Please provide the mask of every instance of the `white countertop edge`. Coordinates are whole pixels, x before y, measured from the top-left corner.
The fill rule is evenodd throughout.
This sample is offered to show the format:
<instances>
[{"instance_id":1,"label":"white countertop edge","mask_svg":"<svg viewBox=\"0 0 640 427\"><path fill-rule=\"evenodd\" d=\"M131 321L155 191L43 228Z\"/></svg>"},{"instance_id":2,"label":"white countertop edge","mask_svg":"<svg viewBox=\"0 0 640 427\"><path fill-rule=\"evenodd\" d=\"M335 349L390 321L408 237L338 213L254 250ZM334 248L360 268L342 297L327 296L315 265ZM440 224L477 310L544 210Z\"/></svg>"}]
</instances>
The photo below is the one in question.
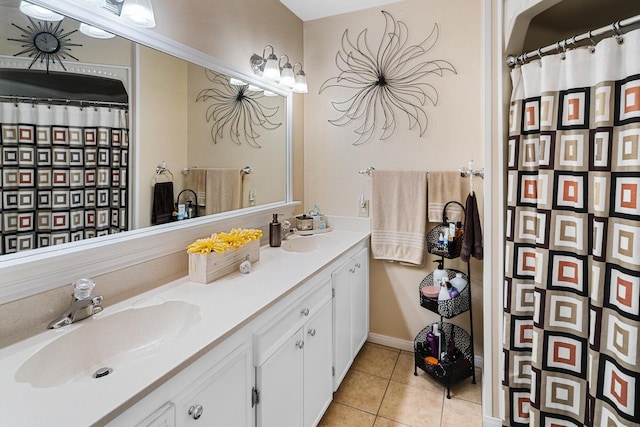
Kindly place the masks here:
<instances>
[{"instance_id":1,"label":"white countertop edge","mask_svg":"<svg viewBox=\"0 0 640 427\"><path fill-rule=\"evenodd\" d=\"M97 316L107 316L141 304L153 304L163 300L181 300L199 306L201 319L189 332L175 342L158 348L151 354L144 357L136 356L124 363L115 362L114 373L99 380L88 378L49 388L37 388L15 381L15 372L29 357L64 333L83 326L82 321L57 331L49 330L0 350L0 390L3 401L0 410L0 420L8 425L48 426L52 425L79 426L102 424L120 413L177 373L176 368L191 363L248 323L301 285L307 279L369 237L370 224L368 219L329 216L329 223L334 230L330 234L338 240L334 247L307 253L290 253L279 248L261 247L261 260L254 264L251 274L244 275L236 271L208 285L189 282L187 277L179 279L143 294L110 306Z\"/></svg>"}]
</instances>

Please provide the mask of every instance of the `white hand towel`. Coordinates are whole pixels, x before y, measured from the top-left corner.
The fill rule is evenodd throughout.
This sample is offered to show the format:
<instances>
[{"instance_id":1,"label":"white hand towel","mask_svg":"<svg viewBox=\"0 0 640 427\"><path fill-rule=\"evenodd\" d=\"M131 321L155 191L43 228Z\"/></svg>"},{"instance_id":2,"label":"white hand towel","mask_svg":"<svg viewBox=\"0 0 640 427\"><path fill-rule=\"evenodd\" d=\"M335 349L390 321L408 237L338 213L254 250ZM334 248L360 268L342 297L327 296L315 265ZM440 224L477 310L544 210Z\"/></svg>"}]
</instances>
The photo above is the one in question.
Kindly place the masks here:
<instances>
[{"instance_id":1,"label":"white hand towel","mask_svg":"<svg viewBox=\"0 0 640 427\"><path fill-rule=\"evenodd\" d=\"M372 232L371 237L373 258L409 263L421 266L424 260L427 204L427 171L396 171L374 170L372 174L372 195L371 199L372 219Z\"/></svg>"}]
</instances>

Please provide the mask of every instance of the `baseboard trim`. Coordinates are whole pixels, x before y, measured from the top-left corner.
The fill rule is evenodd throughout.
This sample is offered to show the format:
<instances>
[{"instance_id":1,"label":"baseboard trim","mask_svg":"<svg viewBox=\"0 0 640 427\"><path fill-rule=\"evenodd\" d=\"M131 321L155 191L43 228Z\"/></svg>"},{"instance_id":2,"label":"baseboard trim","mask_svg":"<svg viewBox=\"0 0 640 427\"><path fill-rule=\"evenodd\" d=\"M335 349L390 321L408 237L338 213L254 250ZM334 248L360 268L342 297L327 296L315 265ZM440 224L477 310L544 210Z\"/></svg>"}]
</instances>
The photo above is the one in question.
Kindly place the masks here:
<instances>
[{"instance_id":1,"label":"baseboard trim","mask_svg":"<svg viewBox=\"0 0 640 427\"><path fill-rule=\"evenodd\" d=\"M483 427L502 427L502 423L500 419L498 418L491 417L487 416L484 416L483 421Z\"/></svg>"},{"instance_id":2,"label":"baseboard trim","mask_svg":"<svg viewBox=\"0 0 640 427\"><path fill-rule=\"evenodd\" d=\"M374 333L368 333L368 341L377 344L399 349L404 351L413 352L413 341L409 341L396 338ZM475 366L479 368L483 368L483 357L475 354L474 358Z\"/></svg>"}]
</instances>

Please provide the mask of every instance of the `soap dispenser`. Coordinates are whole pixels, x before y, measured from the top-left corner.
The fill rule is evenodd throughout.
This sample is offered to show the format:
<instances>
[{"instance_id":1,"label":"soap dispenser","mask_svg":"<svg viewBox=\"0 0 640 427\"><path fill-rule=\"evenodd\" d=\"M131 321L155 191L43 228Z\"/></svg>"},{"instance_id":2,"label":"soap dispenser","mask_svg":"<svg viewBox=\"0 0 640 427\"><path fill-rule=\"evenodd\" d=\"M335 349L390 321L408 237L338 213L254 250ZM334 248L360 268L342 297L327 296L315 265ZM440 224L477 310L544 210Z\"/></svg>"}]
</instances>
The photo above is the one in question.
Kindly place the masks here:
<instances>
[{"instance_id":1,"label":"soap dispenser","mask_svg":"<svg viewBox=\"0 0 640 427\"><path fill-rule=\"evenodd\" d=\"M282 229L281 224L278 220L278 214L274 212L272 222L270 223L269 230L269 243L271 247L280 247L282 239Z\"/></svg>"},{"instance_id":2,"label":"soap dispenser","mask_svg":"<svg viewBox=\"0 0 640 427\"><path fill-rule=\"evenodd\" d=\"M446 269L444 269L444 261L445 260L442 259L438 260L432 261L438 263L438 267L433 272L433 282L434 286L439 286L443 278L444 279L448 279L448 273Z\"/></svg>"}]
</instances>

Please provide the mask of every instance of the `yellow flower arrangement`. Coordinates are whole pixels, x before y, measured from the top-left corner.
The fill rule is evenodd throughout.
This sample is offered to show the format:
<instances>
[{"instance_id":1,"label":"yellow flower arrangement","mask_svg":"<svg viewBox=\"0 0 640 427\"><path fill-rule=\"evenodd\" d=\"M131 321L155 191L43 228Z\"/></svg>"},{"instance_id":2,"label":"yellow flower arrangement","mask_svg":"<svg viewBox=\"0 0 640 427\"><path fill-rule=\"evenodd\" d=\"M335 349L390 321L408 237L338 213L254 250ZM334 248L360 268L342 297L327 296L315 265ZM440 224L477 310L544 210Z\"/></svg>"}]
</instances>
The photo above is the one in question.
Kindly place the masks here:
<instances>
[{"instance_id":1,"label":"yellow flower arrangement","mask_svg":"<svg viewBox=\"0 0 640 427\"><path fill-rule=\"evenodd\" d=\"M258 229L242 229L236 228L227 233L223 232L212 234L209 238L198 239L187 247L187 252L191 253L208 254L212 252L222 253L233 248L237 250L239 248L251 241L260 239L262 236L262 231Z\"/></svg>"}]
</instances>

